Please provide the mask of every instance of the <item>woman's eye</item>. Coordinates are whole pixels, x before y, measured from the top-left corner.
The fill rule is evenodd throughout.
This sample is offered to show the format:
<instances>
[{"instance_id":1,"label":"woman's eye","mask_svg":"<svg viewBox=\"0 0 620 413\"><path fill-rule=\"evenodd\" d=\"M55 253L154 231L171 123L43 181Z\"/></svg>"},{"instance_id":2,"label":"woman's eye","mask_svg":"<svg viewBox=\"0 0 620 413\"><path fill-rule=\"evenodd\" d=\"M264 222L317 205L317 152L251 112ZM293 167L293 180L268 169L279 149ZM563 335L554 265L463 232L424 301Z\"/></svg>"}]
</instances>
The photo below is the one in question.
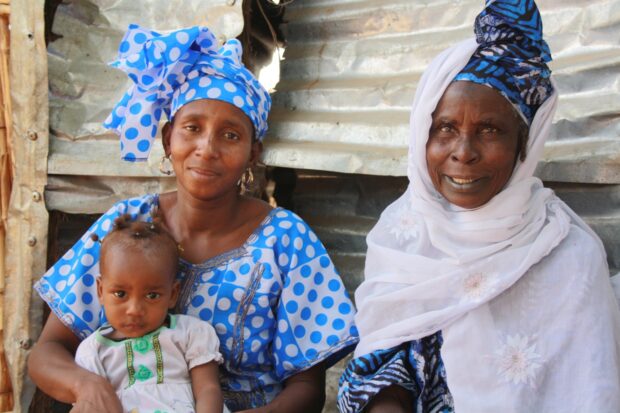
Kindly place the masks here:
<instances>
[{"instance_id":1,"label":"woman's eye","mask_svg":"<svg viewBox=\"0 0 620 413\"><path fill-rule=\"evenodd\" d=\"M124 291L114 291L113 294L115 297L120 298L124 298L126 296L126 292Z\"/></svg>"},{"instance_id":2,"label":"woman's eye","mask_svg":"<svg viewBox=\"0 0 620 413\"><path fill-rule=\"evenodd\" d=\"M198 131L198 127L195 125L187 125L182 128L190 132L196 132Z\"/></svg>"},{"instance_id":3,"label":"woman's eye","mask_svg":"<svg viewBox=\"0 0 620 413\"><path fill-rule=\"evenodd\" d=\"M439 124L436 129L439 132L448 133L453 131L453 125L452 125L448 123L441 123L443 124Z\"/></svg>"},{"instance_id":4,"label":"woman's eye","mask_svg":"<svg viewBox=\"0 0 620 413\"><path fill-rule=\"evenodd\" d=\"M153 300L159 298L161 295L159 293L153 292L149 292L151 293L147 293L146 296L147 298Z\"/></svg>"},{"instance_id":5,"label":"woman's eye","mask_svg":"<svg viewBox=\"0 0 620 413\"><path fill-rule=\"evenodd\" d=\"M224 135L224 137L228 140L239 140L239 135L233 132L226 132Z\"/></svg>"}]
</instances>

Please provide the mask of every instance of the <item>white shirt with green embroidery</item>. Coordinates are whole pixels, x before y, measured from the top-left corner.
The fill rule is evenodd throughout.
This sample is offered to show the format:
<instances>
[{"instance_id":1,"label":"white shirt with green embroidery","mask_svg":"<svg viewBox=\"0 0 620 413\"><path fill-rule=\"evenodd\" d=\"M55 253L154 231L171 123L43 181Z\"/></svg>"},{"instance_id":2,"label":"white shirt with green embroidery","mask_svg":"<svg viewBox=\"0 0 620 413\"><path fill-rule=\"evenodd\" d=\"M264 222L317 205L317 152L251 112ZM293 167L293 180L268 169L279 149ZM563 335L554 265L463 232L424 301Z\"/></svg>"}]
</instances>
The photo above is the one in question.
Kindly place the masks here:
<instances>
[{"instance_id":1,"label":"white shirt with green embroidery","mask_svg":"<svg viewBox=\"0 0 620 413\"><path fill-rule=\"evenodd\" d=\"M219 341L215 331L210 324L195 317L183 315L170 315L169 323L144 336L117 341L106 338L114 329L109 325L104 325L80 343L76 355L76 363L86 369L107 378L115 389L122 403L124 411L130 413L193 413L195 410L189 370L194 367L214 361L221 363L223 358L219 352Z\"/></svg>"}]
</instances>

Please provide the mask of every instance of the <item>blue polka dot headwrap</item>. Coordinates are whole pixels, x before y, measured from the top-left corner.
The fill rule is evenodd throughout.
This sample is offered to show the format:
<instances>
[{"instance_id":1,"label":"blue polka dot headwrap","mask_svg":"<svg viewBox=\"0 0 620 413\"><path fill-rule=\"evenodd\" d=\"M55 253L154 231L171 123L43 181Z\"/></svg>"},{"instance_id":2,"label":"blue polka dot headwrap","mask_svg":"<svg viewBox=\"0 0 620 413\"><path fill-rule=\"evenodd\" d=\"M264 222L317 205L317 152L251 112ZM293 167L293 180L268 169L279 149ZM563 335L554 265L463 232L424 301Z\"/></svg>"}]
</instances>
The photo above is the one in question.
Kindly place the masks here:
<instances>
[{"instance_id":1,"label":"blue polka dot headwrap","mask_svg":"<svg viewBox=\"0 0 620 413\"><path fill-rule=\"evenodd\" d=\"M230 40L218 49L215 36L208 28L199 26L168 32L160 33L131 24L120 45L118 59L110 65L126 72L134 83L117 104L104 123L105 127L115 130L120 135L122 159L130 161L146 160L157 132L159 122L163 112L170 120L179 108L192 101L200 99L213 99L227 102L241 109L250 119L254 126L256 139L262 140L267 130L267 117L272 103L269 94L248 69L241 64L242 47L237 39Z\"/></svg>"},{"instance_id":2,"label":"blue polka dot headwrap","mask_svg":"<svg viewBox=\"0 0 620 413\"><path fill-rule=\"evenodd\" d=\"M534 0L487 0L486 7L477 17L475 23L475 31L478 48L462 71L453 80L465 80L489 86L497 90L509 100L519 111L529 126L539 106L552 94L553 87L550 81L551 72L546 63L552 60L549 47L542 37L542 20Z\"/></svg>"}]
</instances>

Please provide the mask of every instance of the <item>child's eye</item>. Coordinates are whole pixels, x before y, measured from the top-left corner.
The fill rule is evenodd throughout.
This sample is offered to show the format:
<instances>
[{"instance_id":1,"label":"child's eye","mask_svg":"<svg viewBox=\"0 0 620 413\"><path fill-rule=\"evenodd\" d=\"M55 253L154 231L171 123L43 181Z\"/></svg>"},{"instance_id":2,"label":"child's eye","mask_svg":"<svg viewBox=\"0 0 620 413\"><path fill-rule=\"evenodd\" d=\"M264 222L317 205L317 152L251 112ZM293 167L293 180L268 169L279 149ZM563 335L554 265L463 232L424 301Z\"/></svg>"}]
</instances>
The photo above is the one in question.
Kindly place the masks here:
<instances>
[{"instance_id":1,"label":"child's eye","mask_svg":"<svg viewBox=\"0 0 620 413\"><path fill-rule=\"evenodd\" d=\"M120 298L124 298L126 296L126 292L124 291L114 291L113 294L115 297Z\"/></svg>"},{"instance_id":2,"label":"child's eye","mask_svg":"<svg viewBox=\"0 0 620 413\"><path fill-rule=\"evenodd\" d=\"M146 294L146 296L147 298L153 300L158 298L162 295L161 294L154 292L150 292Z\"/></svg>"}]
</instances>

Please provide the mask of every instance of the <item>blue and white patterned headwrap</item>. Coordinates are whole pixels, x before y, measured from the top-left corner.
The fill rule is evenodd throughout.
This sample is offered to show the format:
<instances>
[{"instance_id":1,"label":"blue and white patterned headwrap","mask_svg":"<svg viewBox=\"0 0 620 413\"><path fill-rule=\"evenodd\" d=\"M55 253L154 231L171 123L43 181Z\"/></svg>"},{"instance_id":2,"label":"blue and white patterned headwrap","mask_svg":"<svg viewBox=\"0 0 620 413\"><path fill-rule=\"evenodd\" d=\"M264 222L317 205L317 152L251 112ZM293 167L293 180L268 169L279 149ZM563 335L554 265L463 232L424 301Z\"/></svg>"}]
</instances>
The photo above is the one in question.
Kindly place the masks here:
<instances>
[{"instance_id":1,"label":"blue and white patterned headwrap","mask_svg":"<svg viewBox=\"0 0 620 413\"><path fill-rule=\"evenodd\" d=\"M474 29L479 46L463 70L453 80L465 80L489 86L497 90L509 100L519 111L529 125L541 104L551 95L553 88L550 79L551 72L546 63L551 61L550 49L542 37L542 20L534 0L486 0L486 7L476 18Z\"/></svg>"},{"instance_id":2,"label":"blue and white patterned headwrap","mask_svg":"<svg viewBox=\"0 0 620 413\"><path fill-rule=\"evenodd\" d=\"M121 158L128 161L142 161L147 159L163 112L170 121L177 110L185 104L198 99L213 99L227 102L241 109L249 118L254 126L256 139L262 140L267 130L267 118L272 103L268 93L255 77L241 62L242 48L238 39L230 40L218 49L216 37L208 28L198 26L162 33L142 28L132 23L120 44L118 59L110 65L125 71L134 83L117 104L104 123L105 127L116 131L121 141Z\"/></svg>"}]
</instances>

